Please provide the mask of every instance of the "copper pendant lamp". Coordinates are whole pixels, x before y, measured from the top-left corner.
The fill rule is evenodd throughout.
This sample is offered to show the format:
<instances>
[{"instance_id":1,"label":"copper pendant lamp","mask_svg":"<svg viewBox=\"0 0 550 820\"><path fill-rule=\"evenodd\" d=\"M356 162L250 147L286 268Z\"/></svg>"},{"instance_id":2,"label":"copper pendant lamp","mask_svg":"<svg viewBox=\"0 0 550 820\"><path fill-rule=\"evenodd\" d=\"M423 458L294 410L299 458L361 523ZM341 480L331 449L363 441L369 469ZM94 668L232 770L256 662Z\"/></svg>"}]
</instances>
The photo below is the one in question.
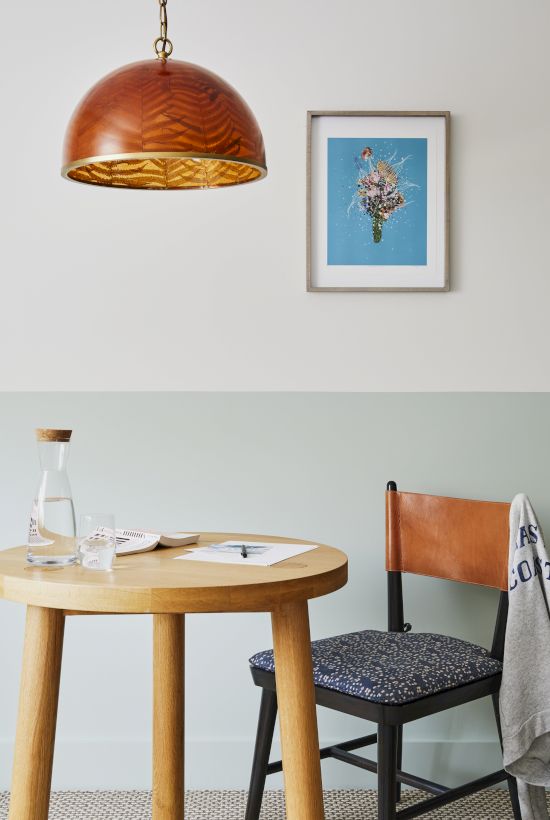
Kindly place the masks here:
<instances>
[{"instance_id":1,"label":"copper pendant lamp","mask_svg":"<svg viewBox=\"0 0 550 820\"><path fill-rule=\"evenodd\" d=\"M125 65L100 80L83 98L72 115L65 137L62 175L68 179L99 186L146 189L183 189L212 188L242 184L262 179L267 172L262 134L252 111L235 89L216 74L191 63L169 59L174 48L167 35L167 0L160 0L160 35L153 44L157 58Z\"/></svg>"}]
</instances>

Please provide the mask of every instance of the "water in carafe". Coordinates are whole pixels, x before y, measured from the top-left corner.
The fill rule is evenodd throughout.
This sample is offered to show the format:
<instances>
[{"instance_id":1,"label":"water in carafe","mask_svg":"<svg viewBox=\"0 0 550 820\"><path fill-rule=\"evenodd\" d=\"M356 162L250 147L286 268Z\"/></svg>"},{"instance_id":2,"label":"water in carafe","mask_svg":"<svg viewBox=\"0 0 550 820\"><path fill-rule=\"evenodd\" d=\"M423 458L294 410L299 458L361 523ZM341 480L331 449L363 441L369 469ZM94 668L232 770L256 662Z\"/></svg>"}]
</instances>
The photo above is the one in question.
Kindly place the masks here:
<instances>
[{"instance_id":1,"label":"water in carafe","mask_svg":"<svg viewBox=\"0 0 550 820\"><path fill-rule=\"evenodd\" d=\"M76 530L74 508L67 470L71 431L67 430L38 429L37 438L42 475L38 489L33 502L29 527L27 560L30 564L50 567L65 566L76 562Z\"/></svg>"}]
</instances>

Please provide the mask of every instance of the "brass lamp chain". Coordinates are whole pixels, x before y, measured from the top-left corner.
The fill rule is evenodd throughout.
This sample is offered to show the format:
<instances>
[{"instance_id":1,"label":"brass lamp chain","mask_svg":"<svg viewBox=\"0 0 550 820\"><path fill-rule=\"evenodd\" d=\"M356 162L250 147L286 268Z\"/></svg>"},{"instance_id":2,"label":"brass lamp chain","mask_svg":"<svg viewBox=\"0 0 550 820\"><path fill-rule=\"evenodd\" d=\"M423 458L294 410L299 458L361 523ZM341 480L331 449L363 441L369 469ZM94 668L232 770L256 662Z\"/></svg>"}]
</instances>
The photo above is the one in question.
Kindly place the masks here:
<instances>
[{"instance_id":1,"label":"brass lamp chain","mask_svg":"<svg viewBox=\"0 0 550 820\"><path fill-rule=\"evenodd\" d=\"M164 62L171 54L173 50L173 44L167 35L168 29L167 4L167 0L159 0L160 14L160 35L154 42L154 49L158 59L162 60Z\"/></svg>"}]
</instances>

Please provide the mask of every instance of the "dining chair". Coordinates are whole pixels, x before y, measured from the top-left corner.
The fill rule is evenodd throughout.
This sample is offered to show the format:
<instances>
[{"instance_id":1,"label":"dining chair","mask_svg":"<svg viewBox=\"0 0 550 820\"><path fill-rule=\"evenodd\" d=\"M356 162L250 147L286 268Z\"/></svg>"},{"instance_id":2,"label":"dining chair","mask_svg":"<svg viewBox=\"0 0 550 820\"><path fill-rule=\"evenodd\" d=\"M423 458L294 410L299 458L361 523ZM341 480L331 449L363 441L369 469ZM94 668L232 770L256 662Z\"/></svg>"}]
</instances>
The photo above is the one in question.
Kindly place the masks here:
<instances>
[{"instance_id":1,"label":"dining chair","mask_svg":"<svg viewBox=\"0 0 550 820\"><path fill-rule=\"evenodd\" d=\"M377 723L377 732L319 749L321 759L333 758L378 775L378 820L414 818L507 779L514 819L521 820L515 779L502 770L478 778L453 789L402 770L403 726L409 722L491 695L500 741L499 693L508 605L508 503L468 500L397 491L395 482L388 482L386 496L386 565L388 592L388 632L365 630L312 642L312 650L316 704ZM496 588L501 591L491 651L447 635L411 632L412 626L404 620L402 573L410 573ZM258 820L267 774L283 771L281 762L269 762L277 711L276 681L272 649L255 654L250 660L253 682L263 689L245 820ZM423 790L432 796L398 811L402 783ZM355 750L377 743L377 762L361 757Z\"/></svg>"}]
</instances>

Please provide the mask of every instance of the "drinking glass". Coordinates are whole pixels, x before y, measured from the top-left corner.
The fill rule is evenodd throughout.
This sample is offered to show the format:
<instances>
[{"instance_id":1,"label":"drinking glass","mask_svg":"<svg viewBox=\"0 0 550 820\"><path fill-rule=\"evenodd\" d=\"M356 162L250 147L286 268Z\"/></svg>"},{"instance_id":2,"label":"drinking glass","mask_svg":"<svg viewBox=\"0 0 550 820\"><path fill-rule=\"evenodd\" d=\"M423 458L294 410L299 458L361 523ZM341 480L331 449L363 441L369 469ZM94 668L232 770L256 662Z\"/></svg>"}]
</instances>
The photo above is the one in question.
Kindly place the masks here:
<instances>
[{"instance_id":1,"label":"drinking glass","mask_svg":"<svg viewBox=\"0 0 550 820\"><path fill-rule=\"evenodd\" d=\"M83 568L95 570L111 570L116 548L116 539L114 515L110 514L93 513L80 515L77 555L79 562Z\"/></svg>"}]
</instances>

